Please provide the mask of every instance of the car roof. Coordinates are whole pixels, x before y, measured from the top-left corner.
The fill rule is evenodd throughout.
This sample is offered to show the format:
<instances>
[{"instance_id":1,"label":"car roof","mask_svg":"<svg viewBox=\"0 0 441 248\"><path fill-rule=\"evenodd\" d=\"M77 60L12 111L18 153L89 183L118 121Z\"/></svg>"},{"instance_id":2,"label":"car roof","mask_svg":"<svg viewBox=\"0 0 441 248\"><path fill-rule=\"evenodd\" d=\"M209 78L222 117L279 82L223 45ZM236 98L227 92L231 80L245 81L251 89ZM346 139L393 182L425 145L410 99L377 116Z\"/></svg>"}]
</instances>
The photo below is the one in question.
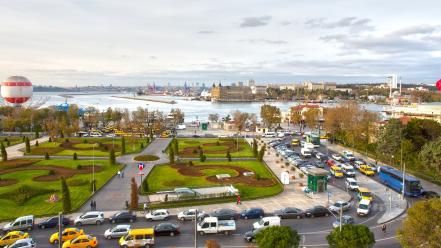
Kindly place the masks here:
<instances>
[{"instance_id":1,"label":"car roof","mask_svg":"<svg viewBox=\"0 0 441 248\"><path fill-rule=\"evenodd\" d=\"M103 212L97 211L92 211L84 213L87 215L95 214L99 215L103 214Z\"/></svg>"},{"instance_id":2,"label":"car roof","mask_svg":"<svg viewBox=\"0 0 441 248\"><path fill-rule=\"evenodd\" d=\"M20 220L25 219L34 218L34 216L32 215L26 215L28 216L23 216L16 218L16 220Z\"/></svg>"},{"instance_id":3,"label":"car roof","mask_svg":"<svg viewBox=\"0 0 441 248\"><path fill-rule=\"evenodd\" d=\"M360 204L369 205L371 201L366 199L362 199L359 203Z\"/></svg>"},{"instance_id":4,"label":"car roof","mask_svg":"<svg viewBox=\"0 0 441 248\"><path fill-rule=\"evenodd\" d=\"M348 178L350 177L346 178L347 181L352 182L356 182L356 180L352 178Z\"/></svg>"},{"instance_id":5,"label":"car roof","mask_svg":"<svg viewBox=\"0 0 441 248\"><path fill-rule=\"evenodd\" d=\"M128 225L117 225L116 228L129 228L132 226Z\"/></svg>"},{"instance_id":6,"label":"car roof","mask_svg":"<svg viewBox=\"0 0 441 248\"><path fill-rule=\"evenodd\" d=\"M22 243L31 242L34 240L31 238L24 238L26 239L21 239L16 241L16 243Z\"/></svg>"},{"instance_id":7,"label":"car roof","mask_svg":"<svg viewBox=\"0 0 441 248\"><path fill-rule=\"evenodd\" d=\"M6 234L7 235L19 235L23 233L24 235L24 232L20 231L11 231Z\"/></svg>"},{"instance_id":8,"label":"car roof","mask_svg":"<svg viewBox=\"0 0 441 248\"><path fill-rule=\"evenodd\" d=\"M71 228L65 228L64 231L80 231L80 229L73 227L69 227Z\"/></svg>"},{"instance_id":9,"label":"car roof","mask_svg":"<svg viewBox=\"0 0 441 248\"><path fill-rule=\"evenodd\" d=\"M364 187L360 187L359 186L358 191L363 192L370 192L370 190L368 188Z\"/></svg>"},{"instance_id":10,"label":"car roof","mask_svg":"<svg viewBox=\"0 0 441 248\"><path fill-rule=\"evenodd\" d=\"M152 234L154 233L154 229L152 228L146 228L142 229L133 229L129 231L130 236L131 235L146 234Z\"/></svg>"}]
</instances>

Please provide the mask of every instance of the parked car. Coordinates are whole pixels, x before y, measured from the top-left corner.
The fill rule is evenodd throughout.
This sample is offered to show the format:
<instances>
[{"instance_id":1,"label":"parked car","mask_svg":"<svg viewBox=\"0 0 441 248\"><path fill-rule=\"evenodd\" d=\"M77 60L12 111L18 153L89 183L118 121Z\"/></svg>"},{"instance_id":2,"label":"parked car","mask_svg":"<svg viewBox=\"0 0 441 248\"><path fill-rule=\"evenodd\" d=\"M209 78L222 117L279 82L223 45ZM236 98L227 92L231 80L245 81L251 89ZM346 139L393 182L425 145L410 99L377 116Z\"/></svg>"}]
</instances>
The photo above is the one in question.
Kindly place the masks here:
<instances>
[{"instance_id":1,"label":"parked car","mask_svg":"<svg viewBox=\"0 0 441 248\"><path fill-rule=\"evenodd\" d=\"M212 217L217 217L219 221L220 220L231 220L236 219L240 216L239 215L235 210L229 209L219 209L209 214Z\"/></svg>"},{"instance_id":2,"label":"parked car","mask_svg":"<svg viewBox=\"0 0 441 248\"><path fill-rule=\"evenodd\" d=\"M316 152L318 153L315 153L315 157L320 160L324 157L322 156L326 156L322 153L320 152Z\"/></svg>"},{"instance_id":3,"label":"parked car","mask_svg":"<svg viewBox=\"0 0 441 248\"><path fill-rule=\"evenodd\" d=\"M49 228L53 228L58 226L59 222L59 218L58 216L54 216L49 218L48 218L38 224L38 228L44 229ZM62 217L62 227L70 225L71 221L69 218Z\"/></svg>"},{"instance_id":4,"label":"parked car","mask_svg":"<svg viewBox=\"0 0 441 248\"><path fill-rule=\"evenodd\" d=\"M31 238L24 238L26 239L22 239L18 240L11 245L6 246L5 248L36 248L36 242Z\"/></svg>"},{"instance_id":5,"label":"parked car","mask_svg":"<svg viewBox=\"0 0 441 248\"><path fill-rule=\"evenodd\" d=\"M129 225L118 225L114 227L106 230L104 233L104 237L107 239L119 238L124 236L127 235L132 226Z\"/></svg>"},{"instance_id":6,"label":"parked car","mask_svg":"<svg viewBox=\"0 0 441 248\"><path fill-rule=\"evenodd\" d=\"M75 226L81 226L86 224L92 224L101 225L104 221L105 220L103 212L94 211L92 212L88 212L85 214L78 216L74 221Z\"/></svg>"},{"instance_id":7,"label":"parked car","mask_svg":"<svg viewBox=\"0 0 441 248\"><path fill-rule=\"evenodd\" d=\"M334 153L330 156L335 160L338 161L342 161L342 159L341 155Z\"/></svg>"},{"instance_id":8,"label":"parked car","mask_svg":"<svg viewBox=\"0 0 441 248\"><path fill-rule=\"evenodd\" d=\"M252 208L244 210L243 210L240 215L240 218L247 219L251 219L262 218L264 215L264 210L261 208Z\"/></svg>"},{"instance_id":9,"label":"parked car","mask_svg":"<svg viewBox=\"0 0 441 248\"><path fill-rule=\"evenodd\" d=\"M316 167L319 168L324 168L325 166L326 165L322 162L320 161L316 161L312 164Z\"/></svg>"},{"instance_id":10,"label":"parked car","mask_svg":"<svg viewBox=\"0 0 441 248\"><path fill-rule=\"evenodd\" d=\"M349 224L354 224L354 222L355 222L353 217L352 216L344 215L342 217L342 225ZM337 220L332 224L334 228L336 228L340 226L340 220L338 217Z\"/></svg>"},{"instance_id":11,"label":"parked car","mask_svg":"<svg viewBox=\"0 0 441 248\"><path fill-rule=\"evenodd\" d=\"M440 196L437 192L431 191L423 191L421 195L422 198L427 199L436 198L440 198Z\"/></svg>"},{"instance_id":12,"label":"parked car","mask_svg":"<svg viewBox=\"0 0 441 248\"><path fill-rule=\"evenodd\" d=\"M122 211L118 212L109 217L109 222L112 223L124 222L128 222L132 223L132 222L136 221L136 215L129 211Z\"/></svg>"},{"instance_id":13,"label":"parked car","mask_svg":"<svg viewBox=\"0 0 441 248\"><path fill-rule=\"evenodd\" d=\"M323 206L313 206L315 207L306 210L305 212L305 216L308 217L312 218L317 217L325 216L329 216L330 214L329 210Z\"/></svg>"},{"instance_id":14,"label":"parked car","mask_svg":"<svg viewBox=\"0 0 441 248\"><path fill-rule=\"evenodd\" d=\"M190 209L183 211L179 213L178 212L177 218L182 221L189 220L194 220L196 213L197 210L198 220L204 219L202 218L209 216L204 211L200 211L196 209Z\"/></svg>"},{"instance_id":15,"label":"parked car","mask_svg":"<svg viewBox=\"0 0 441 248\"><path fill-rule=\"evenodd\" d=\"M19 230L20 231L27 230L29 231L33 229L34 225L34 216L32 215L27 215L29 216L24 216L16 218L15 220L11 222L6 224L2 229L4 233L11 231Z\"/></svg>"},{"instance_id":16,"label":"parked car","mask_svg":"<svg viewBox=\"0 0 441 248\"><path fill-rule=\"evenodd\" d=\"M158 209L146 214L145 217L148 221L165 220L167 220L169 217L169 212L165 209Z\"/></svg>"},{"instance_id":17,"label":"parked car","mask_svg":"<svg viewBox=\"0 0 441 248\"><path fill-rule=\"evenodd\" d=\"M255 229L250 231L249 231L244 234L244 240L247 242L254 242L256 241L256 237L258 233L262 230L264 229Z\"/></svg>"},{"instance_id":18,"label":"parked car","mask_svg":"<svg viewBox=\"0 0 441 248\"><path fill-rule=\"evenodd\" d=\"M274 211L274 215L278 216L283 219L290 219L295 218L299 219L304 217L304 212L301 210L297 208L291 207L287 207L279 210Z\"/></svg>"},{"instance_id":19,"label":"parked car","mask_svg":"<svg viewBox=\"0 0 441 248\"><path fill-rule=\"evenodd\" d=\"M155 236L172 236L179 235L180 233L179 229L179 225L171 223L161 223L159 224L154 226L154 232Z\"/></svg>"},{"instance_id":20,"label":"parked car","mask_svg":"<svg viewBox=\"0 0 441 248\"><path fill-rule=\"evenodd\" d=\"M97 247L98 243L98 242L97 238L90 235L82 235L72 240L69 240L63 243L62 248L92 248Z\"/></svg>"},{"instance_id":21,"label":"parked car","mask_svg":"<svg viewBox=\"0 0 441 248\"><path fill-rule=\"evenodd\" d=\"M22 239L29 238L29 234L25 232L21 231L10 231L0 238L0 247L2 247L13 244L14 243L18 240Z\"/></svg>"},{"instance_id":22,"label":"parked car","mask_svg":"<svg viewBox=\"0 0 441 248\"><path fill-rule=\"evenodd\" d=\"M350 202L342 201L337 201L329 207L329 210L335 212L340 212L340 209L342 209L342 211L346 211L350 209L351 205L351 203Z\"/></svg>"},{"instance_id":23,"label":"parked car","mask_svg":"<svg viewBox=\"0 0 441 248\"><path fill-rule=\"evenodd\" d=\"M67 228L63 230L61 235L62 239L62 242L73 239L79 236L84 234L84 232L82 229L74 228ZM59 242L59 233L57 232L53 234L52 234L49 239L49 243L54 244L60 243Z\"/></svg>"}]
</instances>

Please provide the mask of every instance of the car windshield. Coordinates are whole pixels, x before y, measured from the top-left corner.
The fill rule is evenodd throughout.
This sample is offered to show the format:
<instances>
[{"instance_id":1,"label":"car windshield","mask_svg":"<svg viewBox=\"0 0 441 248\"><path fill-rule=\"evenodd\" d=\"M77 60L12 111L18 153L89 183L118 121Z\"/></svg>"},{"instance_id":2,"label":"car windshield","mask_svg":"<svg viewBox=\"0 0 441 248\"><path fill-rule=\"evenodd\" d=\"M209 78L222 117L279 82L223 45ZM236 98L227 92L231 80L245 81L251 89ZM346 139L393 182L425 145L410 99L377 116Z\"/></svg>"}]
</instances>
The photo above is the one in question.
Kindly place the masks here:
<instances>
[{"instance_id":1,"label":"car windshield","mask_svg":"<svg viewBox=\"0 0 441 248\"><path fill-rule=\"evenodd\" d=\"M411 182L410 185L410 191L413 192L420 192L422 188L422 187L419 181L413 181L415 182Z\"/></svg>"},{"instance_id":2,"label":"car windshield","mask_svg":"<svg viewBox=\"0 0 441 248\"><path fill-rule=\"evenodd\" d=\"M359 208L364 210L368 209L368 205L363 204L359 204L358 208L359 206Z\"/></svg>"},{"instance_id":3,"label":"car windshield","mask_svg":"<svg viewBox=\"0 0 441 248\"><path fill-rule=\"evenodd\" d=\"M371 196L371 192L361 192L361 195L366 197L370 197Z\"/></svg>"},{"instance_id":4,"label":"car windshield","mask_svg":"<svg viewBox=\"0 0 441 248\"><path fill-rule=\"evenodd\" d=\"M356 186L358 184L355 182L350 182L351 185Z\"/></svg>"}]
</instances>

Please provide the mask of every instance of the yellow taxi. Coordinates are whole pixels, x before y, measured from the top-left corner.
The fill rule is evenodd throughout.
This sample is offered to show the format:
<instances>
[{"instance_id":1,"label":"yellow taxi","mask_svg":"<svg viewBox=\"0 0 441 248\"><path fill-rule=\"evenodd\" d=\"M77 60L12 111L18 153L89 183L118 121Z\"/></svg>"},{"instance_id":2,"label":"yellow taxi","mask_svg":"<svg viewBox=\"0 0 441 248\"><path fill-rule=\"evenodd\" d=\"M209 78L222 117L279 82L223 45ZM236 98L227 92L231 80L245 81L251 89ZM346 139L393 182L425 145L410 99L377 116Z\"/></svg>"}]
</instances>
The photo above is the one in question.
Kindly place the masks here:
<instances>
[{"instance_id":1,"label":"yellow taxi","mask_svg":"<svg viewBox=\"0 0 441 248\"><path fill-rule=\"evenodd\" d=\"M330 171L333 176L337 178L340 178L344 176L343 172L341 168L335 165L331 167Z\"/></svg>"},{"instance_id":2,"label":"yellow taxi","mask_svg":"<svg viewBox=\"0 0 441 248\"><path fill-rule=\"evenodd\" d=\"M366 165L360 165L359 167L359 171L364 174L368 176L372 176L375 175L375 172L370 166Z\"/></svg>"},{"instance_id":3,"label":"yellow taxi","mask_svg":"<svg viewBox=\"0 0 441 248\"><path fill-rule=\"evenodd\" d=\"M161 138L168 138L171 134L172 133L168 130L165 131L161 133Z\"/></svg>"},{"instance_id":4,"label":"yellow taxi","mask_svg":"<svg viewBox=\"0 0 441 248\"><path fill-rule=\"evenodd\" d=\"M358 189L357 198L359 201L364 199L370 201L374 200L373 199L373 198L372 194L368 188L363 187L359 187Z\"/></svg>"},{"instance_id":5,"label":"yellow taxi","mask_svg":"<svg viewBox=\"0 0 441 248\"><path fill-rule=\"evenodd\" d=\"M0 247L2 247L13 244L14 243L18 240L28 238L29 236L29 234L21 231L10 231L12 232L8 232L7 234L0 238Z\"/></svg>"},{"instance_id":6,"label":"yellow taxi","mask_svg":"<svg viewBox=\"0 0 441 248\"><path fill-rule=\"evenodd\" d=\"M66 228L62 233L62 240L63 242L69 240L71 240L79 236L84 234L83 230L82 229L74 228ZM59 241L59 236L58 231L50 236L50 240L48 241L52 244L60 242Z\"/></svg>"},{"instance_id":7,"label":"yellow taxi","mask_svg":"<svg viewBox=\"0 0 441 248\"><path fill-rule=\"evenodd\" d=\"M300 145L299 144L299 139L294 139L296 138L292 139L291 144L291 145L296 146Z\"/></svg>"},{"instance_id":8,"label":"yellow taxi","mask_svg":"<svg viewBox=\"0 0 441 248\"><path fill-rule=\"evenodd\" d=\"M98 243L97 238L89 235L81 235L75 238L75 239L64 242L62 248L86 248L97 247Z\"/></svg>"}]
</instances>

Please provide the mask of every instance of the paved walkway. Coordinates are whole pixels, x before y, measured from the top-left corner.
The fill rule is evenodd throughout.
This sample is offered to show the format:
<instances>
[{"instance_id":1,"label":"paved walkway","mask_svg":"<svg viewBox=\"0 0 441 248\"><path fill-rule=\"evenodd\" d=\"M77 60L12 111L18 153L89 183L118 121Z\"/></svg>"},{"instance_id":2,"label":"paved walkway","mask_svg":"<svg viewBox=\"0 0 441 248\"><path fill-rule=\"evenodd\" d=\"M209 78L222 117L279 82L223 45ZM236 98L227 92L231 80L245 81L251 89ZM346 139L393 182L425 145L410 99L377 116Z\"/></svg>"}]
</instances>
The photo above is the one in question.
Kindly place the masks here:
<instances>
[{"instance_id":1,"label":"paved walkway","mask_svg":"<svg viewBox=\"0 0 441 248\"><path fill-rule=\"evenodd\" d=\"M117 158L117 162L126 165L123 170L124 175L123 179L115 176L84 204L79 210L81 212L90 211L90 201L93 199L97 204L97 209L103 211L113 211L125 209L125 202L130 201L131 183L131 178L135 176L138 186L141 184L141 178L139 175L138 162L133 160L134 157L141 154L149 154L158 156L160 159L155 161L145 162L145 166L143 172L144 174L143 179L150 171L154 165L162 163L168 162L168 156L162 152L172 140L171 138L157 138L140 153L122 156ZM147 200L147 196L139 196L139 202L143 202Z\"/></svg>"},{"instance_id":2,"label":"paved walkway","mask_svg":"<svg viewBox=\"0 0 441 248\"><path fill-rule=\"evenodd\" d=\"M377 223L384 223L392 220L399 216L406 211L408 204L407 200L402 198L401 194L370 178L366 176L362 175L357 177L357 181L360 186L366 187L371 190L372 193L380 198L384 203L386 207L386 211L383 216L378 219ZM335 144L326 143L327 148L332 151L342 154L344 150L348 150L348 148ZM366 161L374 163L375 160L360 153L354 152L354 156L361 158Z\"/></svg>"},{"instance_id":3,"label":"paved walkway","mask_svg":"<svg viewBox=\"0 0 441 248\"><path fill-rule=\"evenodd\" d=\"M25 148L26 146L25 142L19 144L11 146L6 148L7 154L8 159L18 158L19 157L23 157ZM49 140L49 136L43 136L43 137L36 139L30 141L30 145L34 145L37 140L40 144Z\"/></svg>"}]
</instances>

